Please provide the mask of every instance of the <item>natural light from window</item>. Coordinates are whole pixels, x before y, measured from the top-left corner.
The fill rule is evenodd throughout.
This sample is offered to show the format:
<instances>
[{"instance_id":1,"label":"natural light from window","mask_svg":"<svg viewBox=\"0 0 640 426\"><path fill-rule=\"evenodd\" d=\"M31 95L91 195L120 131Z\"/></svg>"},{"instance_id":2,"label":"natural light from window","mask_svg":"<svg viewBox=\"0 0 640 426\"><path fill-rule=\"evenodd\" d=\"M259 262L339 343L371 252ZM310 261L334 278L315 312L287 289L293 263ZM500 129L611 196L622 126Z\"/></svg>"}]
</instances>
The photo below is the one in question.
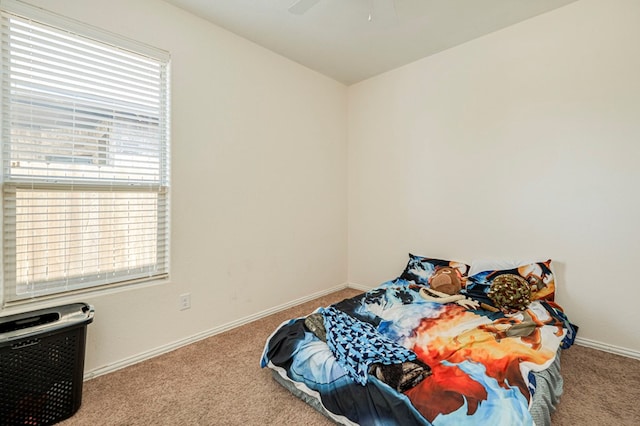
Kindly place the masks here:
<instances>
[{"instance_id":1,"label":"natural light from window","mask_svg":"<svg viewBox=\"0 0 640 426\"><path fill-rule=\"evenodd\" d=\"M168 56L160 59L81 36L76 33L3 11L2 19L3 61L8 64L3 75L2 120L6 125L2 140L4 251L4 296L7 301L107 284L114 284L164 276L168 271Z\"/></svg>"}]
</instances>

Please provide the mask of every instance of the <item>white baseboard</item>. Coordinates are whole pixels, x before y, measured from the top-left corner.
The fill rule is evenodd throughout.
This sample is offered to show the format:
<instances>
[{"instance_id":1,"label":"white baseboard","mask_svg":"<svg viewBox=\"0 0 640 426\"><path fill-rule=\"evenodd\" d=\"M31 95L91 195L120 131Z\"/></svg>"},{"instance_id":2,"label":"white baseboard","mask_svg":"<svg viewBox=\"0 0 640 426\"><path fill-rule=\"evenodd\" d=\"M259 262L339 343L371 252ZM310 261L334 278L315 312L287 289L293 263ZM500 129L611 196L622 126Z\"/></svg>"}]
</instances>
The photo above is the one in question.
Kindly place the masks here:
<instances>
[{"instance_id":1,"label":"white baseboard","mask_svg":"<svg viewBox=\"0 0 640 426\"><path fill-rule=\"evenodd\" d=\"M365 286L360 284L354 283L348 283L346 287L351 288L363 291L366 292L376 287Z\"/></svg>"},{"instance_id":2,"label":"white baseboard","mask_svg":"<svg viewBox=\"0 0 640 426\"><path fill-rule=\"evenodd\" d=\"M630 349L593 340L579 337L576 337L575 342L578 345L595 349L623 356L640 360L640 352L635 350Z\"/></svg>"},{"instance_id":3,"label":"white baseboard","mask_svg":"<svg viewBox=\"0 0 640 426\"><path fill-rule=\"evenodd\" d=\"M339 285L308 295L254 314L222 325L193 335L136 355L126 358L114 363L85 372L84 377L85 381L135 364L152 358L215 335L246 324L270 315L315 299L340 290L350 287L346 282Z\"/></svg>"},{"instance_id":4,"label":"white baseboard","mask_svg":"<svg viewBox=\"0 0 640 426\"><path fill-rule=\"evenodd\" d=\"M351 288L363 291L369 291L373 287L352 283L345 283L305 296L240 319L213 328L133 356L126 358L114 363L87 371L84 375L84 380L88 380L135 364L172 351L179 348L243 325L309 301L346 288ZM615 354L640 360L640 352L633 350L580 337L576 337L575 344Z\"/></svg>"}]
</instances>

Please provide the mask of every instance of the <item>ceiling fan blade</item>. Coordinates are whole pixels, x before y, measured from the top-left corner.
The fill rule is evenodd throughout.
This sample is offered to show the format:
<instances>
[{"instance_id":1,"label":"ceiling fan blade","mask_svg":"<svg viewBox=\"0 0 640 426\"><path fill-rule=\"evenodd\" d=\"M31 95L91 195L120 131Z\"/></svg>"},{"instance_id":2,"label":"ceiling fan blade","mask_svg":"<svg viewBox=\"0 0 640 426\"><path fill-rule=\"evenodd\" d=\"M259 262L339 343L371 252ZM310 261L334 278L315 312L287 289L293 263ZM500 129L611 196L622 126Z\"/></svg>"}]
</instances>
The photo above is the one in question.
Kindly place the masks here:
<instances>
[{"instance_id":1,"label":"ceiling fan blade","mask_svg":"<svg viewBox=\"0 0 640 426\"><path fill-rule=\"evenodd\" d=\"M291 6L288 10L291 14L302 15L318 3L321 0L299 0Z\"/></svg>"}]
</instances>

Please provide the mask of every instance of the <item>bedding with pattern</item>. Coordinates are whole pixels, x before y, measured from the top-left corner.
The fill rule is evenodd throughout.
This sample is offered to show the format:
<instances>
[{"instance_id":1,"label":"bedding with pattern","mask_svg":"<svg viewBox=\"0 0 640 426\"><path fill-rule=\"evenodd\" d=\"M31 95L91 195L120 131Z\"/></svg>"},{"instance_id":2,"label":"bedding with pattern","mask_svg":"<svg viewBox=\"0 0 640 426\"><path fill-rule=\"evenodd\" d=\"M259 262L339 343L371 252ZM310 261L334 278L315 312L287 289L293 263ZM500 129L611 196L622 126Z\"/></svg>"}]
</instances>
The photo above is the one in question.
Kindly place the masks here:
<instances>
[{"instance_id":1,"label":"bedding with pattern","mask_svg":"<svg viewBox=\"0 0 640 426\"><path fill-rule=\"evenodd\" d=\"M351 425L516 425L549 424L549 417L561 393L562 381L559 371L559 351L572 345L577 330L547 292L543 298L535 298L525 310L508 314L464 307L454 303L439 304L420 297L420 289L428 284L429 271L416 280L405 270L403 275L363 294L320 309L308 317L286 320L267 340L260 366L271 368L277 381L337 423ZM474 286L490 285L484 273Z\"/></svg>"}]
</instances>

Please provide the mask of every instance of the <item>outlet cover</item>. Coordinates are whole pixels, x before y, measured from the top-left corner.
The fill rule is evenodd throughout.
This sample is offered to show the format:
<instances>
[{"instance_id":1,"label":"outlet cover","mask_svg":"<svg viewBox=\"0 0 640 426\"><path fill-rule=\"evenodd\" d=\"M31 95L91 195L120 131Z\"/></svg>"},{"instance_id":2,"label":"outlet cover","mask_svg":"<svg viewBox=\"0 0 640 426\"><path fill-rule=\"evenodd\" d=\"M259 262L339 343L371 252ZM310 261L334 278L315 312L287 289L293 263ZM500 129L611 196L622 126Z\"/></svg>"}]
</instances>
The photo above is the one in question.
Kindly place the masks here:
<instances>
[{"instance_id":1,"label":"outlet cover","mask_svg":"<svg viewBox=\"0 0 640 426\"><path fill-rule=\"evenodd\" d=\"M184 293L186 294L181 294L179 297L179 310L186 310L191 308L191 297L190 293Z\"/></svg>"}]
</instances>

